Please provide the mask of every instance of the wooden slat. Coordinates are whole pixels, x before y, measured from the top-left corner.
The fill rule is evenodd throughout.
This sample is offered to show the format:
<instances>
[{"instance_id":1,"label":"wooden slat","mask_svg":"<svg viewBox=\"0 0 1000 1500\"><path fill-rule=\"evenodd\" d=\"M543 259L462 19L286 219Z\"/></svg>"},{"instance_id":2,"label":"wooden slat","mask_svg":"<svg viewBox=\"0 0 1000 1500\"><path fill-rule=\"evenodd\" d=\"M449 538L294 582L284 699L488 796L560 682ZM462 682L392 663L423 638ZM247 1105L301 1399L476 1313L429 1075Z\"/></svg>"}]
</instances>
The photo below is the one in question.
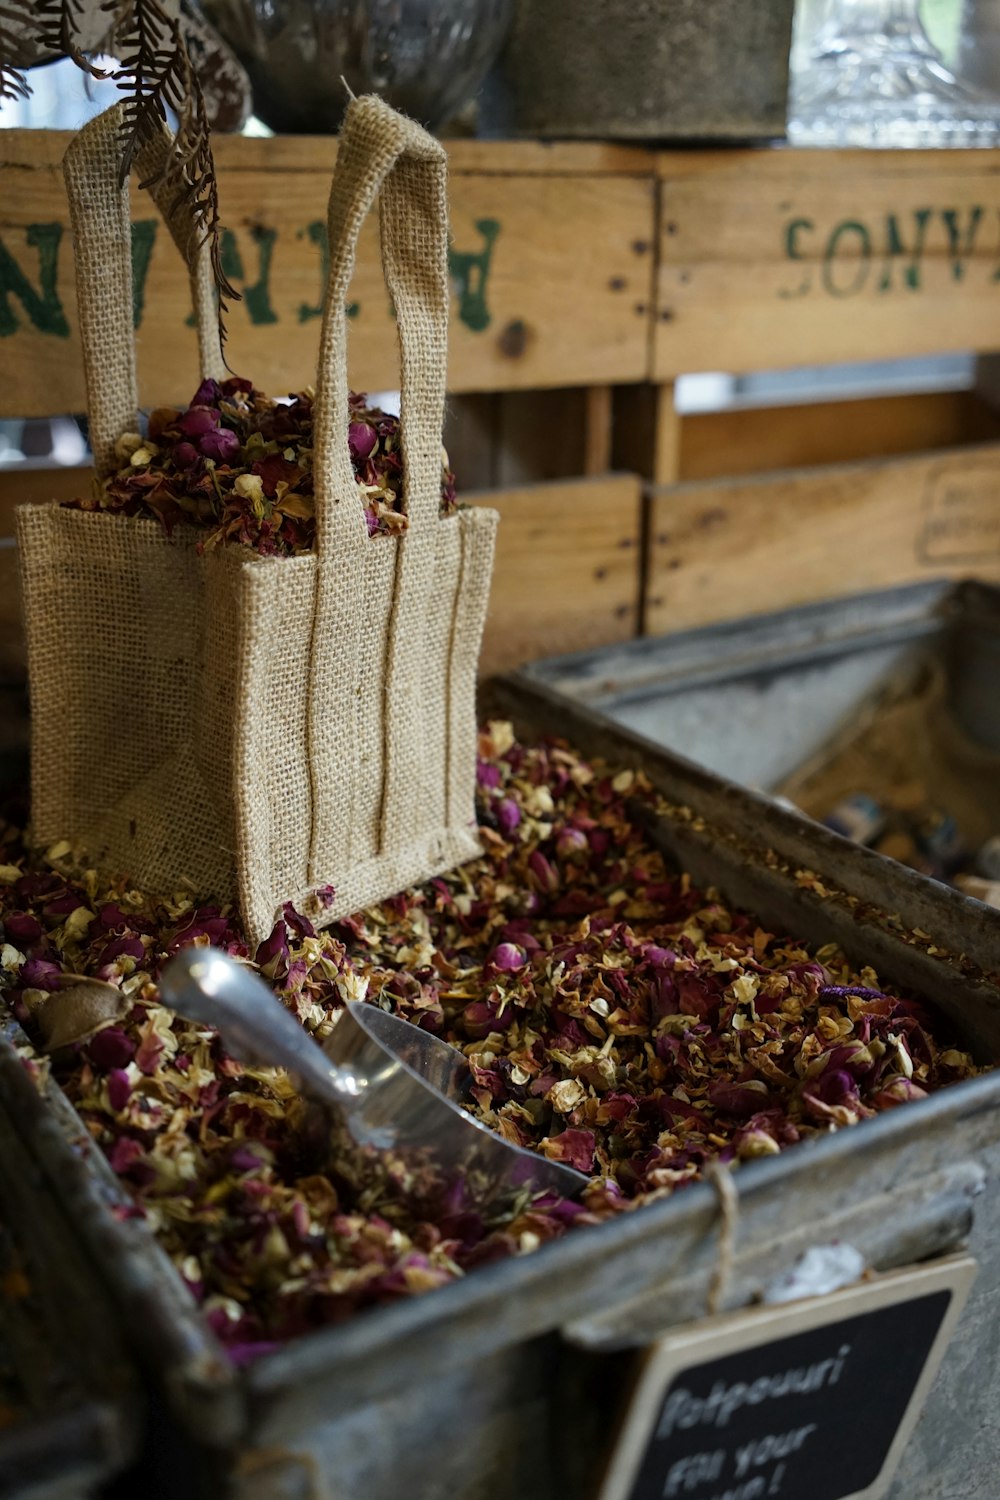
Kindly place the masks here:
<instances>
[{"instance_id":1,"label":"wooden slat","mask_svg":"<svg viewBox=\"0 0 1000 1500\"><path fill-rule=\"evenodd\" d=\"M601 142L560 142L485 140L456 138L444 141L451 173L542 175L656 175L656 154L644 147ZM268 138L222 134L213 138L213 154L221 171L257 171L265 153L268 166L283 173L312 172L332 173L337 151L336 136L287 135ZM9 129L0 137L0 164L22 162L27 156L32 164L58 168L73 131Z\"/></svg>"},{"instance_id":2,"label":"wooden slat","mask_svg":"<svg viewBox=\"0 0 1000 1500\"><path fill-rule=\"evenodd\" d=\"M631 475L609 475L600 478L526 486L464 496L469 502L495 506L502 515L483 662L484 671L497 671L535 657L626 639L637 631L639 592L640 481ZM91 471L84 469L37 470L16 475L0 471L0 680L19 680L24 674L23 635L16 581L16 553L12 543L14 505L27 499L68 498L88 490Z\"/></svg>"},{"instance_id":3,"label":"wooden slat","mask_svg":"<svg viewBox=\"0 0 1000 1500\"><path fill-rule=\"evenodd\" d=\"M585 395L584 452L582 470L588 476L603 474L611 467L613 424L613 392L611 386L592 386L587 389Z\"/></svg>"},{"instance_id":4,"label":"wooden slat","mask_svg":"<svg viewBox=\"0 0 1000 1500\"><path fill-rule=\"evenodd\" d=\"M650 177L655 171L655 154L643 147L600 142L559 142L484 140L457 138L445 141L451 174L472 173L479 175L625 175ZM243 136L218 136L212 141L215 157L220 170L258 170L265 149L270 168L284 172L319 171L329 176L336 158L336 136L275 136L262 145L261 139ZM63 132L55 160L59 161L71 134Z\"/></svg>"},{"instance_id":5,"label":"wooden slat","mask_svg":"<svg viewBox=\"0 0 1000 1500\"><path fill-rule=\"evenodd\" d=\"M648 318L652 297L655 186L651 154L646 173L540 169L547 152L480 143L456 153L460 167L451 176L452 279L455 286L448 380L452 391L505 390L640 379L647 365ZM230 365L274 393L298 388L314 379L322 289L322 243L334 150L331 141L308 145L276 138L220 143L219 174L227 272L245 297L230 310ZM50 415L83 410L84 401L66 204L58 161L65 136L45 132L5 131L0 142L0 345L6 374L0 392L0 416ZM134 192L133 217L145 225L139 247L149 253L138 342L141 395L147 405L185 400L196 384L193 331L186 326L188 292L178 258L144 193ZM350 374L356 389L380 390L398 387L397 333L377 260L377 226L365 225L351 294L358 311L351 321ZM578 161L593 165L614 160L615 153L583 146ZM563 147L550 157L564 165L578 148ZM531 169L520 173L513 164L523 155ZM482 170L490 160L506 170Z\"/></svg>"},{"instance_id":6,"label":"wooden slat","mask_svg":"<svg viewBox=\"0 0 1000 1500\"><path fill-rule=\"evenodd\" d=\"M657 495L653 507L647 621L649 633L659 633L852 593L940 576L972 576L1000 582L1000 443L939 454L758 476L748 479L681 485Z\"/></svg>"},{"instance_id":7,"label":"wooden slat","mask_svg":"<svg viewBox=\"0 0 1000 1500\"><path fill-rule=\"evenodd\" d=\"M94 472L92 468L81 466L0 468L0 539L14 537L14 509L20 503L70 499L89 493Z\"/></svg>"},{"instance_id":8,"label":"wooden slat","mask_svg":"<svg viewBox=\"0 0 1000 1500\"><path fill-rule=\"evenodd\" d=\"M739 371L965 350L989 351L1000 347L1000 151L839 152L786 150L670 152L658 158L661 178L660 258L653 374L658 379L699 370Z\"/></svg>"},{"instance_id":9,"label":"wooden slat","mask_svg":"<svg viewBox=\"0 0 1000 1500\"><path fill-rule=\"evenodd\" d=\"M640 480L632 475L610 475L599 478L542 485L472 497L475 502L493 506L501 513L495 568L481 662L482 675L509 669L530 659L621 641L637 633L639 593Z\"/></svg>"},{"instance_id":10,"label":"wooden slat","mask_svg":"<svg viewBox=\"0 0 1000 1500\"><path fill-rule=\"evenodd\" d=\"M686 415L681 422L679 478L695 480L882 457L966 444L1000 436L1000 414L972 392L952 391L845 400L765 408L748 408Z\"/></svg>"}]
</instances>

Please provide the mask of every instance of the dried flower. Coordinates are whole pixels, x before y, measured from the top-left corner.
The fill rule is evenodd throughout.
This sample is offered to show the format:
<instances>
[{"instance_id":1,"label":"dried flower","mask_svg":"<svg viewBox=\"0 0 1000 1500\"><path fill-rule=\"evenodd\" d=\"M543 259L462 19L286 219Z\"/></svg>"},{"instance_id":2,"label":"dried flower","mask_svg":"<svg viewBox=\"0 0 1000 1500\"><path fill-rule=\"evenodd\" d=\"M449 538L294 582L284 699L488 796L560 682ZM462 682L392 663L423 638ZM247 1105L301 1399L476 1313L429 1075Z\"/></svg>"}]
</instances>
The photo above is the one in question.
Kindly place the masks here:
<instances>
[{"instance_id":1,"label":"dried flower","mask_svg":"<svg viewBox=\"0 0 1000 1500\"><path fill-rule=\"evenodd\" d=\"M287 556L311 551L315 537L313 473L313 405L311 392L301 393L283 404L267 399L242 377L203 381L185 411L159 407L149 415L147 435L125 434L115 446L121 468L98 485L93 497L66 502L70 507L152 517L170 534L177 525L191 525L204 532L202 548L235 543L267 556ZM369 535L400 534L408 521L402 510L403 470L399 419L365 403L364 397L351 395L348 440L355 475L362 492ZM456 508L455 484L445 457L442 473L441 514L451 514Z\"/></svg>"},{"instance_id":2,"label":"dried flower","mask_svg":"<svg viewBox=\"0 0 1000 1500\"><path fill-rule=\"evenodd\" d=\"M918 1003L882 987L870 968L857 973L833 946L815 954L669 869L629 811L625 798L660 805L642 774L587 763L563 745L521 746L506 725L492 725L480 736L479 819L492 832L481 859L320 933L291 907L252 955L230 912L181 898L155 902L120 889L77 885L56 867L26 868L22 837L12 827L0 852L7 941L3 960L15 1012L32 1029L43 988L59 985L64 971L99 975L114 965L131 965L126 1009L81 1044L54 1055L56 1074L135 1201L150 1222L233 1359L241 1363L310 1328L375 1304L425 1292L492 1262L642 1205L699 1177L712 1159L740 1163L856 1123L977 1072L970 1057ZM365 998L433 1030L464 1051L471 1074L470 1110L503 1136L593 1175L579 1203L542 1196L487 1224L458 1183L445 1192L433 1176L410 1178L391 1153L365 1164L341 1148L282 1071L237 1063L210 1030L171 1015L158 1002L157 973L168 955L186 943L207 941L256 965L309 1032L323 1039L345 998Z\"/></svg>"}]
</instances>

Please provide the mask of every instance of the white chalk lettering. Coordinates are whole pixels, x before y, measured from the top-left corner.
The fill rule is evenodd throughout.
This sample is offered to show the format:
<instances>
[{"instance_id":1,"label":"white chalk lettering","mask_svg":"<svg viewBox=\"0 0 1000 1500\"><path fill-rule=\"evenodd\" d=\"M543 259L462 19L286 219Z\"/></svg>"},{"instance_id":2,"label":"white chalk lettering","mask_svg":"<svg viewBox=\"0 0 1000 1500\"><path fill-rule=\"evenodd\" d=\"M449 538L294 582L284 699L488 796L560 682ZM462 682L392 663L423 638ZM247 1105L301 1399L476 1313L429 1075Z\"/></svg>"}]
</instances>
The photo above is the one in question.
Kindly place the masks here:
<instances>
[{"instance_id":1,"label":"white chalk lettering","mask_svg":"<svg viewBox=\"0 0 1000 1500\"><path fill-rule=\"evenodd\" d=\"M743 1445L734 1451L735 1478L742 1479L751 1468L760 1467L778 1460L784 1460L799 1449L805 1441L816 1429L815 1422L781 1434L770 1434Z\"/></svg>"},{"instance_id":2,"label":"white chalk lettering","mask_svg":"<svg viewBox=\"0 0 1000 1500\"><path fill-rule=\"evenodd\" d=\"M662 1492L664 1499L685 1494L719 1478L725 1461L725 1450L714 1450L686 1456L674 1462L668 1471Z\"/></svg>"},{"instance_id":3,"label":"white chalk lettering","mask_svg":"<svg viewBox=\"0 0 1000 1500\"><path fill-rule=\"evenodd\" d=\"M852 1346L844 1344L838 1351L837 1357L823 1360L809 1366L789 1369L776 1374L759 1377L750 1384L740 1381L727 1385L724 1381L716 1380L707 1396L697 1397L683 1387L671 1392L661 1411L656 1432L657 1440L667 1439L677 1428L688 1429L700 1424L721 1428L727 1426L735 1414L745 1405L757 1405L769 1400L781 1400L790 1396L817 1392L839 1380Z\"/></svg>"},{"instance_id":4,"label":"white chalk lettering","mask_svg":"<svg viewBox=\"0 0 1000 1500\"><path fill-rule=\"evenodd\" d=\"M765 1493L766 1482L762 1476L757 1475L745 1483L741 1483L734 1488L727 1488L724 1492L713 1495L710 1500L759 1500Z\"/></svg>"}]
</instances>

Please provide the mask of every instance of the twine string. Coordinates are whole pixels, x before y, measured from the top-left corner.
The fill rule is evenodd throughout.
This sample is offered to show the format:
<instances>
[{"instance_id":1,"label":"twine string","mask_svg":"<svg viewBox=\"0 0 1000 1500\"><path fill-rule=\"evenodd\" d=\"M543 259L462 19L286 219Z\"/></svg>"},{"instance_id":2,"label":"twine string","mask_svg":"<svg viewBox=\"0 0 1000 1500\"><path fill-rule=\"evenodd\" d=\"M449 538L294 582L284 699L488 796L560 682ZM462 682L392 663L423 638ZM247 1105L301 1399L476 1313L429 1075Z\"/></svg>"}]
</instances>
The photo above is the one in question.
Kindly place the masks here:
<instances>
[{"instance_id":1,"label":"twine string","mask_svg":"<svg viewBox=\"0 0 1000 1500\"><path fill-rule=\"evenodd\" d=\"M735 1243L739 1212L738 1193L732 1173L727 1165L713 1160L706 1169L705 1177L716 1192L719 1206L719 1231L717 1256L708 1285L706 1304L708 1316L716 1316L722 1309L729 1286L735 1258Z\"/></svg>"}]
</instances>

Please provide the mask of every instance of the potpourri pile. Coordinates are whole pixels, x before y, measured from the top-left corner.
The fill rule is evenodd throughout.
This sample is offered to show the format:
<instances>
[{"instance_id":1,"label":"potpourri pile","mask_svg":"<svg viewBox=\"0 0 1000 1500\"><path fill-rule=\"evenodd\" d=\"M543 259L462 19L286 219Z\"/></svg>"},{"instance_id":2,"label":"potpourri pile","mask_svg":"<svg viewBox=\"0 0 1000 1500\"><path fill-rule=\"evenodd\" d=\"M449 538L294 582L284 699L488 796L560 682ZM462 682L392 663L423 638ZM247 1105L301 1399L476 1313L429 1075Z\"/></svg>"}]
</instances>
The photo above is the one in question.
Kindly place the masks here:
<instances>
[{"instance_id":1,"label":"potpourri pile","mask_svg":"<svg viewBox=\"0 0 1000 1500\"><path fill-rule=\"evenodd\" d=\"M315 539L312 455L313 435L313 399L310 390L296 395L286 404L275 402L254 389L248 380L235 376L220 382L204 380L185 411L162 407L150 413L145 434L125 433L115 446L121 469L96 484L91 497L65 502L73 508L157 519L168 533L185 523L203 530L202 549L236 541L264 556L285 556L311 552ZM401 508L403 476L399 418L366 404L365 397L351 394L347 437L355 476L362 491L369 535L400 534L408 522ZM442 450L441 515L452 514L456 508L455 480Z\"/></svg>"},{"instance_id":2,"label":"potpourri pile","mask_svg":"<svg viewBox=\"0 0 1000 1500\"><path fill-rule=\"evenodd\" d=\"M364 1306L414 1294L681 1188L715 1158L735 1164L860 1121L978 1072L968 1054L947 1041L917 1002L885 993L871 968L855 972L832 946L814 953L670 871L628 814L627 799L657 800L642 775L590 764L560 745L524 746L499 722L482 732L478 778L483 857L319 934L290 908L252 961L316 1038L327 1036L343 999L364 997L462 1046L474 1071L474 1110L504 1136L593 1175L579 1202L527 1198L490 1220L459 1197L401 1181L391 1158L363 1167L328 1152L327 1138L285 1074L228 1059L214 1032L176 1018L158 1003L155 977L167 954L190 942L208 942L251 959L233 918L184 897L168 903L61 874L65 848L29 869L15 820L0 854L4 917L3 970L21 1023L36 1039L49 993L81 974L121 987L120 1014L89 1038L24 1060L37 1077L51 1066L130 1193L119 1212L146 1216L235 1360L246 1358L320 1323L343 1319Z\"/></svg>"}]
</instances>

